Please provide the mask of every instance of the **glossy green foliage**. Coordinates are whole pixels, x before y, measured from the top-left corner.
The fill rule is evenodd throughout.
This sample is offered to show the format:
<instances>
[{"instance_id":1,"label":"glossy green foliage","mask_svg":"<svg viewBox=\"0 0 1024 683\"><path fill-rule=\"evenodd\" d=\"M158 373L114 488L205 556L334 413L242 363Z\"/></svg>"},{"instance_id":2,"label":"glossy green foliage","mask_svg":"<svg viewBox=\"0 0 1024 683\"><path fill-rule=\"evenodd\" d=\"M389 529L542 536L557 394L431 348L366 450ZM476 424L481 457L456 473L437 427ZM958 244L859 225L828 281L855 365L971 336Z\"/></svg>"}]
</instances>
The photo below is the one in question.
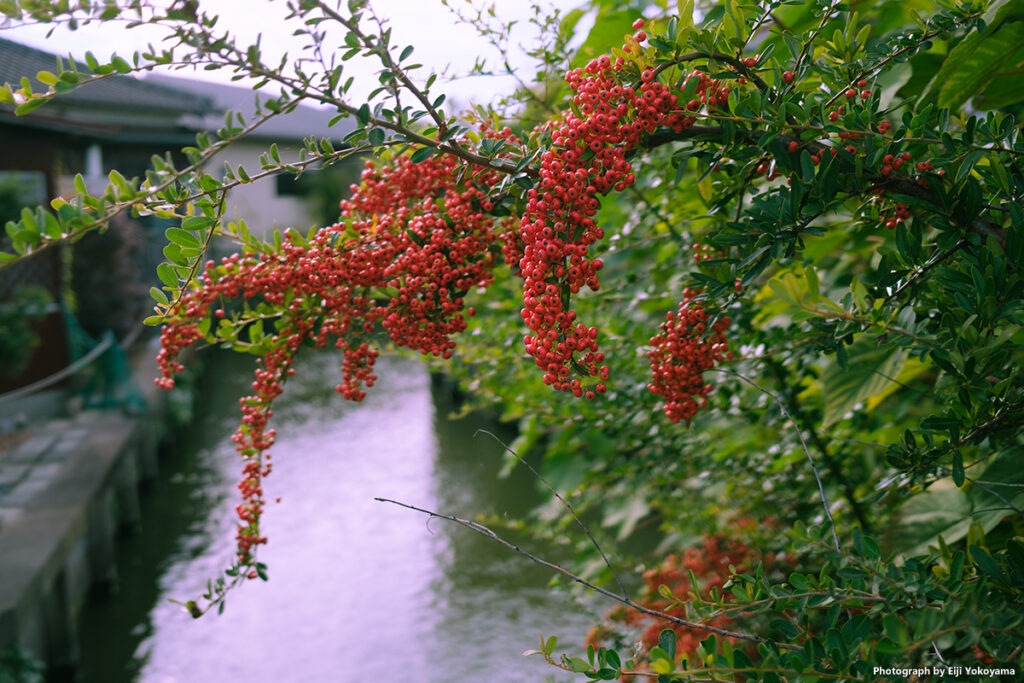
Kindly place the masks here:
<instances>
[{"instance_id":1,"label":"glossy green foliage","mask_svg":"<svg viewBox=\"0 0 1024 683\"><path fill-rule=\"evenodd\" d=\"M311 139L299 161L286 163L271 146L258 169L229 168L216 178L202 169L205 160L259 124L230 117L217 139L201 135L182 170L160 158L142 182L113 174L104 194L80 193L7 223L10 249L0 255L0 267L102 225L112 212L130 210L179 218L169 231L154 323L171 318L181 293L192 286L213 234L228 236L245 252L274 258L310 240L296 231L261 243L242 225L222 225L224 193L237 184L366 151L383 163L407 153L415 164L445 154L474 166L502 174L489 192L495 220L520 216L540 178L538 158L557 147L538 123L582 112L564 81L564 70L606 55L624 62L614 76L630 86L657 79L695 116L691 128L647 131L628 154L635 183L599 199L601 289L573 296L572 309L598 330L611 372L606 393L589 402L551 392L522 351L522 279L504 267L486 291L466 295L476 313L448 370L461 379L476 405L491 403L520 426L516 452L534 451L551 486L569 499L598 542L591 543L556 498L524 523L536 533L574 543L581 578L610 586L613 566L657 568L714 535L739 539L750 551L722 583L704 591L697 576L644 597L660 620L701 636L692 648L672 630L633 653L634 631L561 657L549 637L536 652L554 666L593 680L613 680L641 669L660 680L865 680L880 670L988 663L1024 671L1024 544L1024 434L1024 276L1024 142L1020 136L1022 4L1019 0L933 3L920 0L793 2L592 0L573 12L543 20L537 77L499 107L450 115L435 75L421 75L408 47L392 44L390 31L369 32L364 2L348 2L347 12L317 0L302 0L293 11L312 47L326 39L315 28L325 21L342 30L337 62L317 74L262 64L258 46L245 47L215 36L201 17L185 17L205 58L285 88L266 104L265 119L307 98L329 104L354 124L345 150ZM703 377L715 389L691 423L671 423L649 390L651 339L688 287L713 321L725 319L732 353ZM150 53L56 70L0 90L22 113L104 74L196 59L195 53ZM274 349L283 304L244 301L225 322L199 325L206 341L261 355ZM380 85L365 102L350 102L344 62L361 54L378 60ZM730 91L714 107L698 101L696 70ZM45 18L28 2L0 4L7 16ZM181 16L145 10L135 20L177 26ZM508 126L522 145L479 134ZM87 3L77 12L101 21L111 9ZM217 583L205 598L222 606L225 587ZM466 20L487 32L486 11ZM338 244L359 238L342 224ZM642 14L644 37L631 27Z\"/></svg>"}]
</instances>

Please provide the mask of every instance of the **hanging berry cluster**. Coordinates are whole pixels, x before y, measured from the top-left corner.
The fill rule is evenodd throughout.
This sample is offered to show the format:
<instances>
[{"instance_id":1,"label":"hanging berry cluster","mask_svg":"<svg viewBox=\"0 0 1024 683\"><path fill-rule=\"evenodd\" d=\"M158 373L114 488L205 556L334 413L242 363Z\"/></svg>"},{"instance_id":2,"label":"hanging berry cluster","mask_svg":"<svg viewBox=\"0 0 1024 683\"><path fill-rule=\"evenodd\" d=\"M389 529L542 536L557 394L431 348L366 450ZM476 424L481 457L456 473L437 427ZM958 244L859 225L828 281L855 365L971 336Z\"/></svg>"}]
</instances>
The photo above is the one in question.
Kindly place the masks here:
<instances>
[{"instance_id":1,"label":"hanging berry cluster","mask_svg":"<svg viewBox=\"0 0 1024 683\"><path fill-rule=\"evenodd\" d=\"M699 544L688 548L680 555L673 554L665 557L657 567L647 570L643 575L644 585L643 596L639 601L642 606L684 619L692 619L686 605L665 598L663 592L666 588L674 595L722 596L723 604L732 602L732 595L722 588L733 574L730 567L742 572L757 564L754 554L746 544L721 534L703 536ZM658 644L661 631L670 627L677 635L677 653L692 656L707 636L707 632L653 618L633 607L619 607L608 614L606 623L593 628L586 636L587 644L597 647L624 628L639 634L642 657ZM701 622L716 628L732 628L734 619L724 613ZM759 559L770 566L775 562L774 554ZM734 644L739 643L734 639L728 639Z\"/></svg>"},{"instance_id":2,"label":"hanging berry cluster","mask_svg":"<svg viewBox=\"0 0 1024 683\"><path fill-rule=\"evenodd\" d=\"M274 431L267 429L272 403L283 391L283 383L293 372L294 356L304 343L320 349L332 344L343 352L342 381L336 388L345 398L360 401L376 379L372 368L379 352L373 348L373 336L383 330L396 345L418 350L424 354L448 357L455 344L450 337L466 329L464 297L470 289L492 283L492 269L499 258L487 190L497 180L494 171L467 172L465 182L456 182L458 160L439 156L415 164L405 155L384 166L368 165L352 198L341 203L343 222L320 230L307 240L288 232L279 248L223 258L219 264L209 261L203 274L172 310L162 332L158 385L170 389L181 366L177 359L183 349L206 338L203 329L216 324L219 338L237 341L238 328L254 323L248 316L228 316L221 307L222 300L261 298L275 310L274 335L252 343L261 354L250 395L240 399L243 419L233 439L245 465L239 487L244 501L238 505L238 565L249 568L247 576L256 577L254 548L267 540L259 532L259 520L265 504L261 479L269 473Z\"/></svg>"},{"instance_id":3,"label":"hanging berry cluster","mask_svg":"<svg viewBox=\"0 0 1024 683\"><path fill-rule=\"evenodd\" d=\"M672 422L692 419L699 409L707 405L706 399L713 386L704 382L703 373L723 359L732 359L724 333L731 320L727 317L718 318L709 331L707 323L710 317L700 302L694 300L699 290L685 289L677 311L668 311L666 321L661 324L662 333L650 339L651 350L646 354L651 363L652 380L648 387L651 392L665 399L664 412Z\"/></svg>"},{"instance_id":4,"label":"hanging berry cluster","mask_svg":"<svg viewBox=\"0 0 1024 683\"><path fill-rule=\"evenodd\" d=\"M588 258L589 248L604 235L593 219L599 207L598 195L623 190L635 182L631 164L625 156L640 143L642 135L666 126L678 133L692 126L695 120L691 114L703 106L714 107L728 98L728 89L697 71L697 97L684 108L678 106L678 96L656 78L655 70L644 70L636 87L626 84L636 69L621 58L603 56L567 74L566 80L574 92L574 110L542 130L550 137L551 147L540 156L540 184L527 192L527 202L518 233L524 252L517 265L524 282L524 301L521 316L532 333L524 338L526 350L544 372L544 382L558 390L591 399L604 390L609 371L598 348L596 328L581 323L571 305L571 297L585 287L597 291L601 260ZM592 389L578 378L600 378Z\"/></svg>"},{"instance_id":5,"label":"hanging berry cluster","mask_svg":"<svg viewBox=\"0 0 1024 683\"><path fill-rule=\"evenodd\" d=\"M240 488L238 564L254 568L254 548L266 541L259 533L259 520L265 504L261 479L269 473L274 431L266 428L300 346L337 347L343 354L341 383L335 388L346 398L359 401L376 380L374 336L382 332L396 345L447 359L455 345L452 336L465 330L465 294L492 281L492 269L502 258L524 278L522 318L531 332L524 344L552 387L588 399L605 392L609 372L597 343L597 329L578 321L570 299L585 287L597 291L602 261L589 257L590 247L604 236L595 219L599 195L627 189L635 180L627 154L660 127L680 132L694 125L697 110L723 106L730 90L699 71L692 72L694 98L681 107L677 96L649 69L639 73L622 59L604 56L566 75L574 94L573 111L535 131L550 145L540 156L539 183L526 193L523 214L496 227L489 193L499 180L496 171L465 168L455 157L439 155L417 163L402 155L385 165L369 163L351 199L341 202L342 221L305 239L289 232L278 248L266 248L208 263L204 273L168 313L163 333L158 386L172 388L181 350L204 339L228 340L239 347L238 334L255 319L247 314L227 316L221 301L262 299L271 311L255 317L273 320L274 335L253 340L250 350L261 356L251 395L240 399L244 419L233 439L245 463ZM669 401L666 410L672 420L689 419L697 408L691 397L707 396L699 374L722 355L724 321L708 341L695 337L680 354L668 348L650 387ZM511 130L483 130L484 136L518 146ZM688 316L704 310L695 305Z\"/></svg>"}]
</instances>

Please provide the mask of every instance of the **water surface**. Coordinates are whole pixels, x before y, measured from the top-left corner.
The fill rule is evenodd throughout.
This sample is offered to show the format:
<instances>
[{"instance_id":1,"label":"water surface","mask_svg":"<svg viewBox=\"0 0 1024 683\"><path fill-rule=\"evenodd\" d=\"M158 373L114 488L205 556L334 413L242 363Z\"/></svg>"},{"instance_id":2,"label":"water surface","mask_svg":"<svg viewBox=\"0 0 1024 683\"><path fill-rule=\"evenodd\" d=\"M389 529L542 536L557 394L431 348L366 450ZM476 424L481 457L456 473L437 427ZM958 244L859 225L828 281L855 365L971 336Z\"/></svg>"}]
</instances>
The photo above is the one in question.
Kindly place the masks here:
<instances>
[{"instance_id":1,"label":"water surface","mask_svg":"<svg viewBox=\"0 0 1024 683\"><path fill-rule=\"evenodd\" d=\"M121 590L114 598L94 602L81 622L86 681L172 683L189 681L496 682L566 680L539 658L522 658L521 651L535 647L540 634L557 634L564 643L580 643L593 618L561 591L546 587L551 572L466 529L373 499L380 496L466 518L480 513L517 516L538 500L535 483L521 467L508 479L497 479L503 447L475 431L484 427L507 439L513 436L481 417L449 420L450 404L432 388L425 367L411 360L383 356L379 362L380 380L361 405L343 401L331 388L337 381L333 356L308 356L274 411L279 440L273 450L275 470L264 486L269 504L263 523L270 542L259 553L269 567L269 582L251 582L229 595L224 613L194 620L167 598L192 599L226 566L233 551L233 511L239 462L229 438L237 423L237 399L251 380L243 357L220 355L209 358L197 419L179 456L164 465L161 481L145 498L144 534L122 545L120 553ZM546 556L565 559L559 548L545 548Z\"/></svg>"}]
</instances>

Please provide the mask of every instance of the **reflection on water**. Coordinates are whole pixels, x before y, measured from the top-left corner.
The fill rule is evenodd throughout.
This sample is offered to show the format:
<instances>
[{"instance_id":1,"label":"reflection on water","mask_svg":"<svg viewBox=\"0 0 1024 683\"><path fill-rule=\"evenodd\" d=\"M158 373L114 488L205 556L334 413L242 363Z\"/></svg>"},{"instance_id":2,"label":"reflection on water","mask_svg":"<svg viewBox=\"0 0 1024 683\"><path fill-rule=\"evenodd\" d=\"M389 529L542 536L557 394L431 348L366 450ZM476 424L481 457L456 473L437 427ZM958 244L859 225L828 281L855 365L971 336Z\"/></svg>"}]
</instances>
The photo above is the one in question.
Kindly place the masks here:
<instances>
[{"instance_id":1,"label":"reflection on water","mask_svg":"<svg viewBox=\"0 0 1024 683\"><path fill-rule=\"evenodd\" d=\"M411 360L380 358L380 381L361 405L346 403L332 391L333 357L307 357L276 410L275 470L265 486L270 505L264 519L270 543L260 551L271 572L268 584L249 584L231 594L224 615L194 620L166 598L188 599L202 593L207 580L227 565L233 551L234 484L239 465L229 438L235 427L237 398L250 380L238 357L216 356L217 366L204 383L206 412L196 421L193 444L148 498L145 534L122 547L120 594L90 608L82 623L86 680L108 682L135 680L168 683L179 681L544 681L555 672L540 660L521 656L544 632L578 644L591 618L570 604L565 594L546 587L550 572L465 529L373 500L376 495L472 519L478 513L521 514L536 500L535 485L524 471L498 481L502 447L488 436L473 436L478 428L497 429L479 419L449 420L442 396L435 408L426 369Z\"/></svg>"}]
</instances>

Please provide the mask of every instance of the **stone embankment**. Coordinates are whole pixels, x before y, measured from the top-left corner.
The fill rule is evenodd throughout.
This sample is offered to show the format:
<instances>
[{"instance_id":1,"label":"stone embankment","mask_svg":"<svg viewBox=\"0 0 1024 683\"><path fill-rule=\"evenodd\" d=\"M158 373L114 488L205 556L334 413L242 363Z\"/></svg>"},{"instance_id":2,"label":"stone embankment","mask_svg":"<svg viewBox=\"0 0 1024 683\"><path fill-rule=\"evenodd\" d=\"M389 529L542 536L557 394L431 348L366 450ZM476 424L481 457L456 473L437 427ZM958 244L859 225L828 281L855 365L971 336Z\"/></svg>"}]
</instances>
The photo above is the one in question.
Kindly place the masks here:
<instances>
[{"instance_id":1,"label":"stone embankment","mask_svg":"<svg viewBox=\"0 0 1024 683\"><path fill-rule=\"evenodd\" d=\"M164 411L153 391L145 391L149 410L132 414L119 409L85 410L75 416L32 424L29 438L5 449L0 456L0 653L12 647L46 662L49 679L74 679L78 656L77 619L91 590L116 588L115 547L119 534L138 529L140 486L157 475L157 445L164 428ZM135 374L142 378L155 376L155 368L143 359Z\"/></svg>"}]
</instances>

